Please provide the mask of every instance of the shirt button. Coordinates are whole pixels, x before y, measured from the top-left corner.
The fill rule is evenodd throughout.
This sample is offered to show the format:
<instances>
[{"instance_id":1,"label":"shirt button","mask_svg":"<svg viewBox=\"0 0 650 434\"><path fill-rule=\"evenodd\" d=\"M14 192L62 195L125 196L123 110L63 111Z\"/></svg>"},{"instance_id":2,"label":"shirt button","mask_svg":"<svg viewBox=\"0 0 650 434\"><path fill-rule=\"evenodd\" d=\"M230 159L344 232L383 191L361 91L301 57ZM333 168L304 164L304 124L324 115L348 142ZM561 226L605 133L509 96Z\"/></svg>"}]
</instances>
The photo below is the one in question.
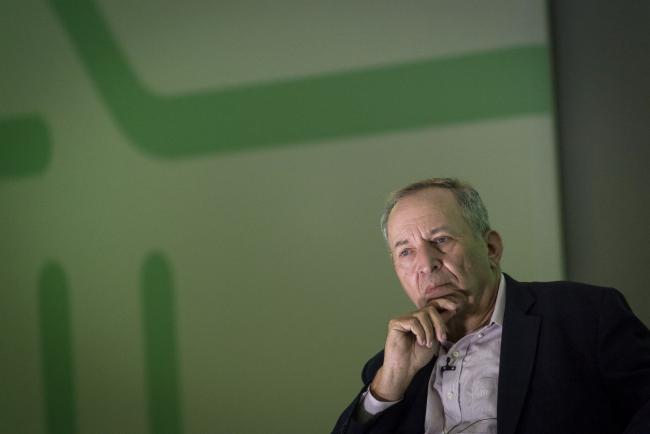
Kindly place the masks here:
<instances>
[{"instance_id":1,"label":"shirt button","mask_svg":"<svg viewBox=\"0 0 650 434\"><path fill-rule=\"evenodd\" d=\"M480 338L481 338L485 335L483 333L479 333L478 336Z\"/></svg>"},{"instance_id":2,"label":"shirt button","mask_svg":"<svg viewBox=\"0 0 650 434\"><path fill-rule=\"evenodd\" d=\"M452 354L454 358L458 358L460 354L458 351L454 351Z\"/></svg>"},{"instance_id":3,"label":"shirt button","mask_svg":"<svg viewBox=\"0 0 650 434\"><path fill-rule=\"evenodd\" d=\"M452 392L448 392L447 397L450 400L452 400L454 395L453 394Z\"/></svg>"}]
</instances>

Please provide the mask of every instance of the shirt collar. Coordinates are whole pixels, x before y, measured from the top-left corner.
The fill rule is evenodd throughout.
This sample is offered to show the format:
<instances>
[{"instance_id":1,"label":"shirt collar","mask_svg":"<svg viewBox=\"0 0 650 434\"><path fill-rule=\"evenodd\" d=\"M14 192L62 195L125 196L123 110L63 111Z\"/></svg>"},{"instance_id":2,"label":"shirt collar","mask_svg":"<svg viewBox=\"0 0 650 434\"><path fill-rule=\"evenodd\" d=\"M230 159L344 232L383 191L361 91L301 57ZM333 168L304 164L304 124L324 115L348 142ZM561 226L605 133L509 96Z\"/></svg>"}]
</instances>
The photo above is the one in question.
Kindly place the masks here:
<instances>
[{"instance_id":1,"label":"shirt collar","mask_svg":"<svg viewBox=\"0 0 650 434\"><path fill-rule=\"evenodd\" d=\"M506 291L506 284L504 275L501 273L497 296L493 313L490 320L490 324L495 323L501 326L503 325L503 321L505 309Z\"/></svg>"}]
</instances>

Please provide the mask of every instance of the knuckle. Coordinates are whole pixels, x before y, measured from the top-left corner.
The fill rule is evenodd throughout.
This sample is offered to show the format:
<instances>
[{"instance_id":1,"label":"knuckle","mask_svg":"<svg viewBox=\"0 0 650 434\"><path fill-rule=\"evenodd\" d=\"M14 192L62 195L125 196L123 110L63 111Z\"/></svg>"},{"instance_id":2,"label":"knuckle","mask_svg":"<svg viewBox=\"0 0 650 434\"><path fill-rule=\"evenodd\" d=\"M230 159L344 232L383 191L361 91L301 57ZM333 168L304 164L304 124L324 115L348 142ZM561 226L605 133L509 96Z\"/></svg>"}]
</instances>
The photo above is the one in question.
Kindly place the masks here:
<instances>
[{"instance_id":1,"label":"knuckle","mask_svg":"<svg viewBox=\"0 0 650 434\"><path fill-rule=\"evenodd\" d=\"M405 319L405 323L409 325L410 326L417 326L420 322L417 318L413 317L412 317Z\"/></svg>"}]
</instances>

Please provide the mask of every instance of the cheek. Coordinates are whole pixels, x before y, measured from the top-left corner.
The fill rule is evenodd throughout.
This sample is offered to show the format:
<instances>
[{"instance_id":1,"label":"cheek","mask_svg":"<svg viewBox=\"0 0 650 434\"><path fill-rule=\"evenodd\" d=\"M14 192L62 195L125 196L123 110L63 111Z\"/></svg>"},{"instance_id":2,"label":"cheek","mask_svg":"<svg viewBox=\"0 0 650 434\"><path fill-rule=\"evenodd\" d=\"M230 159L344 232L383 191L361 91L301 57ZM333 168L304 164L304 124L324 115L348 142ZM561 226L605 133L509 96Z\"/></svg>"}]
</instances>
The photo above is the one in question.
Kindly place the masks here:
<instances>
[{"instance_id":1,"label":"cheek","mask_svg":"<svg viewBox=\"0 0 650 434\"><path fill-rule=\"evenodd\" d=\"M467 256L461 255L458 256L455 265L458 272L466 275L472 275L478 270L482 269L487 263L487 257L476 251L470 251Z\"/></svg>"},{"instance_id":2,"label":"cheek","mask_svg":"<svg viewBox=\"0 0 650 434\"><path fill-rule=\"evenodd\" d=\"M397 275L402 279L407 279L415 274L414 271L414 265L412 261L402 261L393 263L394 269Z\"/></svg>"},{"instance_id":3,"label":"cheek","mask_svg":"<svg viewBox=\"0 0 650 434\"><path fill-rule=\"evenodd\" d=\"M470 264L467 262L462 260L462 258L451 258L444 262L443 266L454 276L459 280L464 280L471 269Z\"/></svg>"},{"instance_id":4,"label":"cheek","mask_svg":"<svg viewBox=\"0 0 650 434\"><path fill-rule=\"evenodd\" d=\"M399 281L404 291L409 298L417 305L417 297L419 296L419 292L417 288L417 275L406 270L396 268L396 273Z\"/></svg>"},{"instance_id":5,"label":"cheek","mask_svg":"<svg viewBox=\"0 0 650 434\"><path fill-rule=\"evenodd\" d=\"M415 275L408 270L402 269L404 268L400 268L395 270L399 281L405 288L409 288L413 286L415 282Z\"/></svg>"}]
</instances>

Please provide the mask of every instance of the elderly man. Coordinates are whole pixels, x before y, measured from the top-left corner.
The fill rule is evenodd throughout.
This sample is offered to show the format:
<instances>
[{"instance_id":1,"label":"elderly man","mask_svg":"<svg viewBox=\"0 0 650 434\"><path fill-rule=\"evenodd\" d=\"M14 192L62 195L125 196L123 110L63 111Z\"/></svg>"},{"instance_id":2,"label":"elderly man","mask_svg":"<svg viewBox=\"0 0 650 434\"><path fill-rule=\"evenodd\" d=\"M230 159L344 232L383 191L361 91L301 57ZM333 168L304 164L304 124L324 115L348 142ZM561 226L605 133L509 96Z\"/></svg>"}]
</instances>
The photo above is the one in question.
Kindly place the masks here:
<instances>
[{"instance_id":1,"label":"elderly man","mask_svg":"<svg viewBox=\"0 0 650 434\"><path fill-rule=\"evenodd\" d=\"M417 310L390 320L384 350L368 361L361 374L365 387L339 418L333 433L459 433L538 434L650 433L650 333L630 310L621 294L615 290L567 282L539 283L520 283L501 272L500 261L503 248L499 234L490 228L486 210L477 192L470 186L453 179L428 179L408 186L391 195L382 218L382 227L399 281Z\"/></svg>"}]
</instances>

